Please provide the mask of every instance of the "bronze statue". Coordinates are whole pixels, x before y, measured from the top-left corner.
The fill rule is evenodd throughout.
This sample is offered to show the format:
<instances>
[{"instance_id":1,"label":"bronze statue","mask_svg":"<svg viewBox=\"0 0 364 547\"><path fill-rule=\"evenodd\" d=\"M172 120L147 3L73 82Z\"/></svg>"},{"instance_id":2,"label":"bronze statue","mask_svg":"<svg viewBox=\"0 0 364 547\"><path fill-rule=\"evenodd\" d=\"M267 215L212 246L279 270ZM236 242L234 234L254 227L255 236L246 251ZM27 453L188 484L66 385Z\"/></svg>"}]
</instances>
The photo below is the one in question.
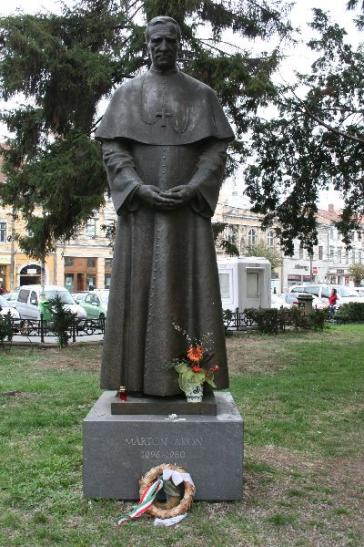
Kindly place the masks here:
<instances>
[{"instance_id":1,"label":"bronze statue","mask_svg":"<svg viewBox=\"0 0 364 547\"><path fill-rule=\"evenodd\" d=\"M96 137L102 141L103 156L118 221L101 375L101 388L116 389L124 383L129 391L158 396L171 396L180 393L175 370L165 370L164 364L186 353L186 340L173 327L174 322L195 338L211 333L214 340L214 356L208 366L219 364L220 369L215 378L218 388L226 388L228 383L225 342L214 241L210 221L215 209L222 180L227 145L233 138L233 133L213 90L206 85L178 70L176 62L180 39L180 30L176 20L162 15L151 20L146 27L146 39L152 63L149 71L123 84L115 93L96 133Z\"/></svg>"}]
</instances>

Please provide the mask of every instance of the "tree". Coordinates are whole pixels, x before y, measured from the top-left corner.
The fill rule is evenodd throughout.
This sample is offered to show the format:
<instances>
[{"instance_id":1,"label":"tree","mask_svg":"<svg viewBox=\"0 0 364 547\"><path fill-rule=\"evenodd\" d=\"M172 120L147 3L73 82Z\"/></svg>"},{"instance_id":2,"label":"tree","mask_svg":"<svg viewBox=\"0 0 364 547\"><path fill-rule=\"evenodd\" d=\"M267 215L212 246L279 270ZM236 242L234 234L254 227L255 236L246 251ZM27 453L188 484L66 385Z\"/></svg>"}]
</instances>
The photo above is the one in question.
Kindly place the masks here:
<instances>
[{"instance_id":1,"label":"tree","mask_svg":"<svg viewBox=\"0 0 364 547\"><path fill-rule=\"evenodd\" d=\"M132 77L145 68L148 62L143 42L144 25L139 25L136 18L147 19L159 14L169 14L180 23L182 31L182 51L180 63L183 70L215 88L224 107L235 125L238 139L233 146L228 169L232 170L245 150L242 138L252 125L258 107L269 103L275 93L271 77L279 62L280 54L278 46L272 53L254 57L246 50L234 47L223 40L223 32L228 30L237 36L249 39L265 39L275 34L284 39L291 29L284 19L289 4L284 0L243 0L237 1L189 0L184 2L171 0L134 0L122 2L115 0L80 0L70 8L65 3L61 14L17 15L0 19L0 63L1 97L7 100L22 92L27 104L4 114L2 118L13 133L8 142L9 148L3 150L7 183L0 190L2 204L11 204L25 218L29 235L20 239L20 244L28 254L42 259L53 248L56 240L71 238L102 203L107 184L102 166L99 145L91 138L97 122L97 104L126 78Z\"/></svg>"},{"instance_id":2,"label":"tree","mask_svg":"<svg viewBox=\"0 0 364 547\"><path fill-rule=\"evenodd\" d=\"M349 276L353 278L355 287L356 286L360 286L361 285L361 281L364 280L364 265L362 264L357 263L355 264L351 264L349 268Z\"/></svg>"},{"instance_id":3,"label":"tree","mask_svg":"<svg viewBox=\"0 0 364 547\"><path fill-rule=\"evenodd\" d=\"M246 249L245 255L248 256L263 257L270 261L272 271L278 268L282 263L282 257L276 249L269 247L261 242L257 244L248 246Z\"/></svg>"},{"instance_id":4,"label":"tree","mask_svg":"<svg viewBox=\"0 0 364 547\"><path fill-rule=\"evenodd\" d=\"M364 111L363 107L364 87L364 44L355 49L345 41L346 32L339 25L331 23L329 17L321 10L315 8L312 26L318 37L309 42L309 47L318 54L309 74L298 74L296 86L283 85L277 91L275 102L278 114L270 119L257 118L253 130L252 145L255 155L247 169L247 193L253 203L253 210L264 215L264 228L277 222L280 227L277 232L287 253L293 253L293 238L298 237L309 251L317 241L316 219L318 194L321 189L328 189L330 184L343 195L345 203L338 226L344 241L349 246L353 231L358 228L364 213ZM356 20L359 29L364 29L364 15L359 15ZM351 10L359 3L355 0L351 0L348 5Z\"/></svg>"},{"instance_id":5,"label":"tree","mask_svg":"<svg viewBox=\"0 0 364 547\"><path fill-rule=\"evenodd\" d=\"M212 227L215 243L216 246L224 251L227 255L232 256L239 256L239 251L235 243L235 239L230 233L227 237L226 231L227 229L231 230L232 227L228 224L223 222L213 222Z\"/></svg>"}]
</instances>

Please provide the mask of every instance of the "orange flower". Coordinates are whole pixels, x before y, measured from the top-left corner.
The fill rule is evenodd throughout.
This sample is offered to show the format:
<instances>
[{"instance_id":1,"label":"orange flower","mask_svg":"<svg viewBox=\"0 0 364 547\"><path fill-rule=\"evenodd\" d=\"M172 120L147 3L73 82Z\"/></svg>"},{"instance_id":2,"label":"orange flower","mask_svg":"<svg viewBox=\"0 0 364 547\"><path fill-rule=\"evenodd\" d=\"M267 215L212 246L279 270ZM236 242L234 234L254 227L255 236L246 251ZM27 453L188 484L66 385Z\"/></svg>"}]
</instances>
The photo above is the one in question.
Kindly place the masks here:
<instances>
[{"instance_id":1,"label":"orange flower","mask_svg":"<svg viewBox=\"0 0 364 547\"><path fill-rule=\"evenodd\" d=\"M193 372L202 372L203 370L202 368L197 365L193 365L191 368Z\"/></svg>"},{"instance_id":2,"label":"orange flower","mask_svg":"<svg viewBox=\"0 0 364 547\"><path fill-rule=\"evenodd\" d=\"M200 344L195 346L190 346L187 351L187 356L190 361L195 362L197 363L201 361L203 357L203 348Z\"/></svg>"}]
</instances>

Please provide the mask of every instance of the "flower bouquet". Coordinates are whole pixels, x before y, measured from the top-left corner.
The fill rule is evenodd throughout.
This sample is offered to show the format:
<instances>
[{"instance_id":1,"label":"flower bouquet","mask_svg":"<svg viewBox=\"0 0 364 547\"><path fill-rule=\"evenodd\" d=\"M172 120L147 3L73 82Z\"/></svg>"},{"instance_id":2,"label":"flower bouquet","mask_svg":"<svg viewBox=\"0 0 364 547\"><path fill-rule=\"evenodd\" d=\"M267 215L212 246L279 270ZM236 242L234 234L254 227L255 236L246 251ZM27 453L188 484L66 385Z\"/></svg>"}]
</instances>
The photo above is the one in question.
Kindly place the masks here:
<instances>
[{"instance_id":1,"label":"flower bouquet","mask_svg":"<svg viewBox=\"0 0 364 547\"><path fill-rule=\"evenodd\" d=\"M178 383L180 388L186 395L188 402L201 402L203 393L203 384L206 383L213 388L217 388L214 381L214 374L220 369L217 365L213 367L207 368L208 363L212 358L214 354L209 351L207 347L207 342L209 335L204 336L201 340L192 340L186 332L181 328L174 324L174 328L182 333L186 338L188 343L188 347L186 352L186 356L172 361L172 365L178 374Z\"/></svg>"}]
</instances>

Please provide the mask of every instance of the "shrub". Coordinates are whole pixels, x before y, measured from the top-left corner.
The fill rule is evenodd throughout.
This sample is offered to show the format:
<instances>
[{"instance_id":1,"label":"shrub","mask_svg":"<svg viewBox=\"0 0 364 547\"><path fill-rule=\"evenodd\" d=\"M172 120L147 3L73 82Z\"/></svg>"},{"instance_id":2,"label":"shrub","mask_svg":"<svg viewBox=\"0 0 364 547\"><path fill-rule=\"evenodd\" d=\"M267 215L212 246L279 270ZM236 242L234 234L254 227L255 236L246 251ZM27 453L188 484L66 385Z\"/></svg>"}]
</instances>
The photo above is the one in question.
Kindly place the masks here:
<instances>
[{"instance_id":1,"label":"shrub","mask_svg":"<svg viewBox=\"0 0 364 547\"><path fill-rule=\"evenodd\" d=\"M289 309L280 308L282 309L266 309L262 308L256 309L246 309L245 312L246 316L255 322L259 331L263 333L276 333L284 331L287 325L293 326L296 330L301 329L318 329L322 330L327 316L327 310L313 310L309 315L305 315L303 311L297 307L293 307Z\"/></svg>"},{"instance_id":2,"label":"shrub","mask_svg":"<svg viewBox=\"0 0 364 547\"><path fill-rule=\"evenodd\" d=\"M229 330L229 327L233 319L233 313L231 310L227 309L225 310L223 310L223 322L224 324L225 336L229 336L233 333Z\"/></svg>"},{"instance_id":3,"label":"shrub","mask_svg":"<svg viewBox=\"0 0 364 547\"><path fill-rule=\"evenodd\" d=\"M282 310L274 309L262 309L264 308L255 309L246 309L245 313L248 318L253 320L257 325L259 331L263 333L276 333L280 330L283 330L282 325Z\"/></svg>"},{"instance_id":4,"label":"shrub","mask_svg":"<svg viewBox=\"0 0 364 547\"><path fill-rule=\"evenodd\" d=\"M59 296L56 297L48 301L48 307L52 314L51 320L53 325L53 329L56 334L60 348L62 348L68 345L68 341L70 337L69 330L72 326L74 321L74 314L65 308L65 306Z\"/></svg>"},{"instance_id":5,"label":"shrub","mask_svg":"<svg viewBox=\"0 0 364 547\"><path fill-rule=\"evenodd\" d=\"M309 327L307 328L311 328L315 330L323 330L325 325L325 321L328 317L328 310L326 309L315 309L310 313L309 318Z\"/></svg>"},{"instance_id":6,"label":"shrub","mask_svg":"<svg viewBox=\"0 0 364 547\"><path fill-rule=\"evenodd\" d=\"M350 303L344 304L336 311L335 315L335 319L339 321L346 322L357 322L364 321L364 303Z\"/></svg>"},{"instance_id":7,"label":"shrub","mask_svg":"<svg viewBox=\"0 0 364 547\"><path fill-rule=\"evenodd\" d=\"M4 342L6 339L10 342L11 342L13 334L11 321L11 317L10 312L8 314L4 316L0 315L0 345L3 346Z\"/></svg>"}]
</instances>

